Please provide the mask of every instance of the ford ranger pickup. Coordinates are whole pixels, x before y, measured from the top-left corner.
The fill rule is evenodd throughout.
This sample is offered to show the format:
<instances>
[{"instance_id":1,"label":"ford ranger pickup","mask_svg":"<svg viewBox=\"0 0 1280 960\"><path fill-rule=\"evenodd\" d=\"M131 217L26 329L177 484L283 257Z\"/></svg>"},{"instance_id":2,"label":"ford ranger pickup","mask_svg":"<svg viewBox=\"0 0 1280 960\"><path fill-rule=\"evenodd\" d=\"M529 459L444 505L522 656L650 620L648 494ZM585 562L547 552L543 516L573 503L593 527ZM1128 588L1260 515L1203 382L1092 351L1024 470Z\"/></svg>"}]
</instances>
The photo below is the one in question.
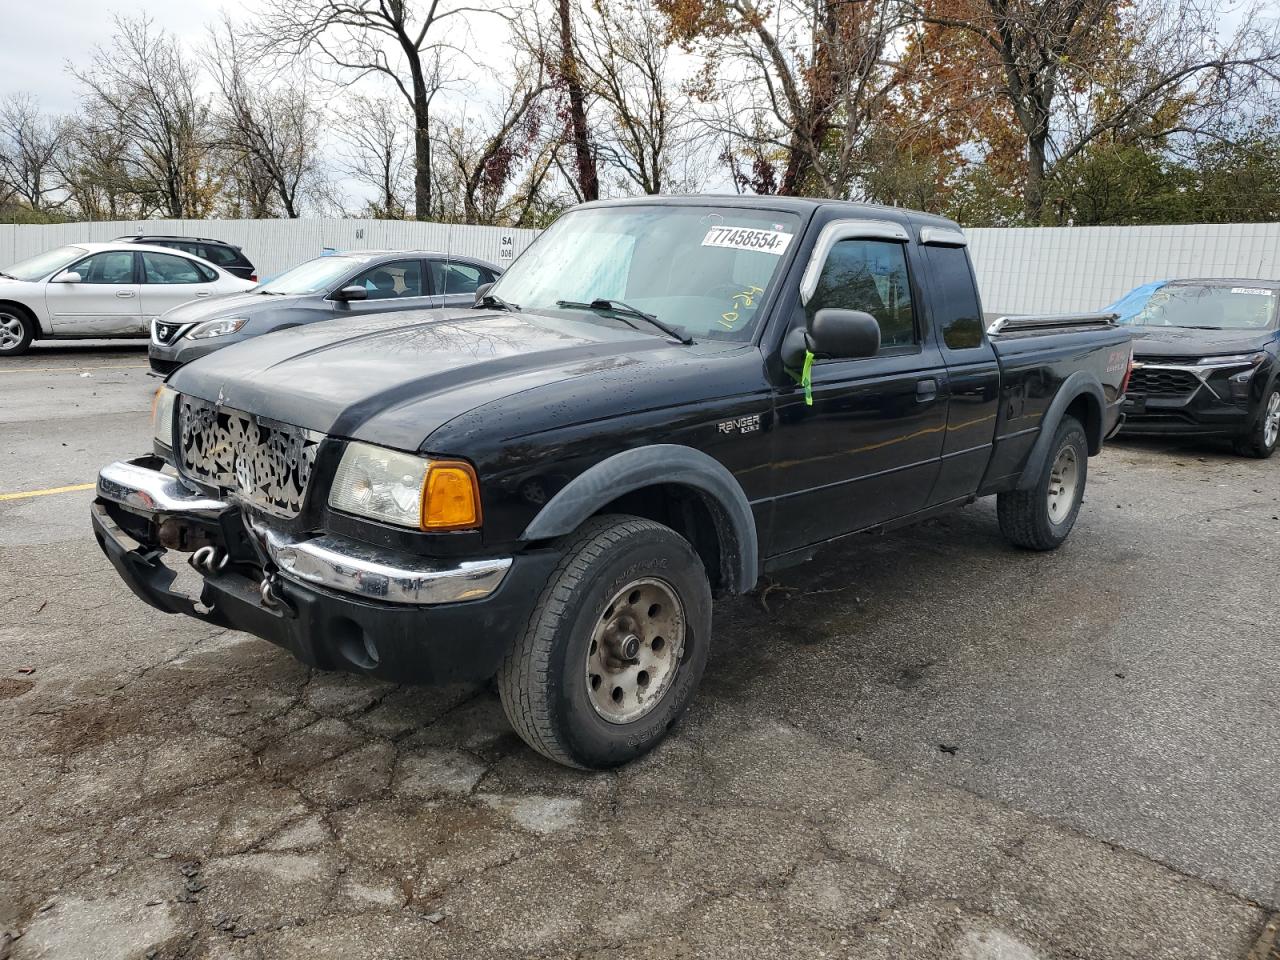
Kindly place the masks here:
<instances>
[{"instance_id":1,"label":"ford ranger pickup","mask_svg":"<svg viewBox=\"0 0 1280 960\"><path fill-rule=\"evenodd\" d=\"M563 764L593 769L627 762L660 742L688 705L709 657L713 596L750 592L764 572L804 560L832 540L911 522L994 494L1001 532L1016 547L1049 551L1067 539L1080 509L1090 459L1116 429L1131 361L1130 335L1105 316L1003 317L986 326L963 232L952 221L899 209L780 197L647 198L579 205L553 223L471 307L350 317L267 335L197 360L172 374L155 398L153 453L102 469L91 519L99 545L133 593L156 608L251 633L286 648L308 665L418 684L495 678L511 724L531 747ZM196 595L180 588L172 559L184 555L202 578Z\"/></svg>"}]
</instances>

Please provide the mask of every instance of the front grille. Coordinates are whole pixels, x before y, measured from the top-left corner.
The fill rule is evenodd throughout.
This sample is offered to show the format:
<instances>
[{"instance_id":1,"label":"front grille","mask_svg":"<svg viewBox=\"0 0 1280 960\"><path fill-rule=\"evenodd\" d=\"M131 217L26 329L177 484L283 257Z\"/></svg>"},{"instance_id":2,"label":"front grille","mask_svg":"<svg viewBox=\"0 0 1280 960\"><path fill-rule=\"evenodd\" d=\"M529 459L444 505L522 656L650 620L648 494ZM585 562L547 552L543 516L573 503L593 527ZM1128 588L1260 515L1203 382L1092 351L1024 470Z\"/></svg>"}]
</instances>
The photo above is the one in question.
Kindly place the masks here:
<instances>
[{"instance_id":1,"label":"front grille","mask_svg":"<svg viewBox=\"0 0 1280 960\"><path fill-rule=\"evenodd\" d=\"M1191 372L1180 370L1156 369L1148 367L1135 367L1131 376L1128 391L1134 394L1144 394L1148 397L1177 398L1189 396L1200 386L1200 380Z\"/></svg>"},{"instance_id":2,"label":"front grille","mask_svg":"<svg viewBox=\"0 0 1280 960\"><path fill-rule=\"evenodd\" d=\"M197 398L182 396L178 406L179 430L179 458L181 470L193 479L219 488L272 514L286 518L296 516L303 504L322 434L217 405Z\"/></svg>"},{"instance_id":3,"label":"front grille","mask_svg":"<svg viewBox=\"0 0 1280 960\"><path fill-rule=\"evenodd\" d=\"M152 322L152 341L158 344L166 345L174 341L185 328L185 325L171 322L164 322L158 318Z\"/></svg>"}]
</instances>

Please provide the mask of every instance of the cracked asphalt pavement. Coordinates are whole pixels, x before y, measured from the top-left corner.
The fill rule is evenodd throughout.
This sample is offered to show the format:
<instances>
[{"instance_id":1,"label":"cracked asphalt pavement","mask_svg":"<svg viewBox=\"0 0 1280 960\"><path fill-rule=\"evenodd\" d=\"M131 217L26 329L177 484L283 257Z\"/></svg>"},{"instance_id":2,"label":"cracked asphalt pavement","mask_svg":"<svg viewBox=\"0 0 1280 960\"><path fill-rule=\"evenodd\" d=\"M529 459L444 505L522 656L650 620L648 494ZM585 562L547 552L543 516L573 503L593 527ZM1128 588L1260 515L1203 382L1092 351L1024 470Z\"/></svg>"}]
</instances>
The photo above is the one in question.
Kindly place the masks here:
<instances>
[{"instance_id":1,"label":"cracked asphalt pavement","mask_svg":"<svg viewBox=\"0 0 1280 960\"><path fill-rule=\"evenodd\" d=\"M90 482L103 462L148 450L150 389L139 349L42 348L0 367L0 959L172 958L797 957L1047 960L1051 958L1240 958L1265 955L1268 920L1280 906L1277 769L1280 717L1273 585L1280 530L1280 463L1238 460L1220 447L1118 444L1093 461L1083 516L1067 546L1054 555L1019 554L1000 541L991 502L891 536L856 539L766 583L755 596L717 605L715 643L704 686L684 721L654 754L618 772L586 775L547 763L517 740L491 688L411 689L309 671L264 641L151 610L126 591L92 540L86 490L6 498Z\"/></svg>"}]
</instances>

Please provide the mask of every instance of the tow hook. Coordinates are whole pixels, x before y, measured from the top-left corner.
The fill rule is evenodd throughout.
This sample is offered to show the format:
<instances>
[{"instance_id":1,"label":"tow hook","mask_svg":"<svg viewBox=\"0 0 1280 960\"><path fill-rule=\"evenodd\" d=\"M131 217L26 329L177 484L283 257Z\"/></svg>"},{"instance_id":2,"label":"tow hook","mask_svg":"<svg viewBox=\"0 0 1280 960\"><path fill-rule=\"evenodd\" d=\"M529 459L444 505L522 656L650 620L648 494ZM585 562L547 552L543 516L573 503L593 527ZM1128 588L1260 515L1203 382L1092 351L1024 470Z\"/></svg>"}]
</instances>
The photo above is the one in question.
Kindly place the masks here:
<instances>
[{"instance_id":1,"label":"tow hook","mask_svg":"<svg viewBox=\"0 0 1280 960\"><path fill-rule=\"evenodd\" d=\"M273 573L265 576L261 583L260 588L261 598L264 605L269 608L278 608L282 605L282 601L276 591L277 587L277 576Z\"/></svg>"},{"instance_id":2,"label":"tow hook","mask_svg":"<svg viewBox=\"0 0 1280 960\"><path fill-rule=\"evenodd\" d=\"M190 565L200 573L210 575L216 575L226 568L230 560L229 554L212 545L206 545L193 552L189 559Z\"/></svg>"}]
</instances>

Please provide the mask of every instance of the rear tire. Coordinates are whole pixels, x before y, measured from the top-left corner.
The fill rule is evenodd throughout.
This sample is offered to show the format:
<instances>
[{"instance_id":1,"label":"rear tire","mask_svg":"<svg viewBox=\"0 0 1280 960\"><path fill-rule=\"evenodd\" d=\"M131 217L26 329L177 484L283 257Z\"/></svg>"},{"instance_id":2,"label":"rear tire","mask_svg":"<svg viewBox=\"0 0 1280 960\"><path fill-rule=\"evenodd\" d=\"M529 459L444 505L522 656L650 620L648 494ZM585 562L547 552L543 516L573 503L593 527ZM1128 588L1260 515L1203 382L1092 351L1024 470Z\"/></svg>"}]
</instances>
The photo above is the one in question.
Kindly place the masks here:
<instances>
[{"instance_id":1,"label":"rear tire","mask_svg":"<svg viewBox=\"0 0 1280 960\"><path fill-rule=\"evenodd\" d=\"M669 528L647 519L611 514L591 520L561 541L563 557L539 598L524 635L513 642L498 672L498 687L505 712L520 738L549 759L572 767L595 769L617 766L643 754L660 742L683 713L700 681L708 656L711 626L711 597L706 571L690 543Z\"/></svg>"},{"instance_id":2,"label":"rear tire","mask_svg":"<svg viewBox=\"0 0 1280 960\"><path fill-rule=\"evenodd\" d=\"M1065 541L1076 521L1087 480L1088 448L1085 432L1078 420L1071 416L1065 416L1059 425L1039 476L1031 489L1002 492L996 497L999 525L1004 537L1011 543L1022 548L1041 551L1054 550Z\"/></svg>"},{"instance_id":3,"label":"rear tire","mask_svg":"<svg viewBox=\"0 0 1280 960\"><path fill-rule=\"evenodd\" d=\"M1234 450L1238 455L1261 459L1269 458L1275 453L1280 435L1280 385L1273 385L1264 402L1256 424L1250 433L1233 441Z\"/></svg>"},{"instance_id":4,"label":"rear tire","mask_svg":"<svg viewBox=\"0 0 1280 960\"><path fill-rule=\"evenodd\" d=\"M24 309L8 304L2 304L0 308L0 357L18 356L27 352L36 332L36 324L34 318Z\"/></svg>"}]
</instances>

